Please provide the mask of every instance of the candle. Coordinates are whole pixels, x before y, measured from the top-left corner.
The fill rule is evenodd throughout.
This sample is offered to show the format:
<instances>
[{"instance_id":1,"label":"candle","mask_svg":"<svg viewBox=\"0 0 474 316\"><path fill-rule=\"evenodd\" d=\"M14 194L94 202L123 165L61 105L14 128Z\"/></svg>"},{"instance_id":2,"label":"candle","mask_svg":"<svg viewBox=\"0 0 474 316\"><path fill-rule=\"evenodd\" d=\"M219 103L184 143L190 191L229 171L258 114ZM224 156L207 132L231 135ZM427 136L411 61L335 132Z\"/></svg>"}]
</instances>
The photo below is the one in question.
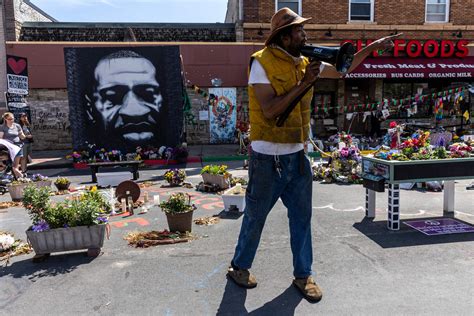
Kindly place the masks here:
<instances>
[{"instance_id":1,"label":"candle","mask_svg":"<svg viewBox=\"0 0 474 316\"><path fill-rule=\"evenodd\" d=\"M153 197L154 205L159 205L160 203L160 199L159 195L154 195Z\"/></svg>"}]
</instances>

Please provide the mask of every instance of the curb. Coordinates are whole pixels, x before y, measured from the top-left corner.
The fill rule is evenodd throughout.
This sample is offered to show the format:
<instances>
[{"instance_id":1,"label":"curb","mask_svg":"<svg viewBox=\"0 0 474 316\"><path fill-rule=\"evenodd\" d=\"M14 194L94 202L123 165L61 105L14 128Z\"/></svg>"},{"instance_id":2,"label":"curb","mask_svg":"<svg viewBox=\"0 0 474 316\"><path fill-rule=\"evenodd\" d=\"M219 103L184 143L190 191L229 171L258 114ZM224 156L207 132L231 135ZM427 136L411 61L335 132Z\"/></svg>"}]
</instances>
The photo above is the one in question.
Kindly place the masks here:
<instances>
[{"instance_id":1,"label":"curb","mask_svg":"<svg viewBox=\"0 0 474 316\"><path fill-rule=\"evenodd\" d=\"M204 163L208 162L210 163L214 162L237 161L243 161L249 158L247 155L232 155L228 156L213 156L201 157L193 156L188 159L187 163ZM64 168L68 168L75 169L72 162L66 162L62 163L48 163L42 164L40 163L27 166L29 170L51 169ZM307 155L313 158L320 158L321 154L318 152L312 152ZM170 166L165 164L164 164L162 166ZM155 165L160 166L162 165Z\"/></svg>"}]
</instances>

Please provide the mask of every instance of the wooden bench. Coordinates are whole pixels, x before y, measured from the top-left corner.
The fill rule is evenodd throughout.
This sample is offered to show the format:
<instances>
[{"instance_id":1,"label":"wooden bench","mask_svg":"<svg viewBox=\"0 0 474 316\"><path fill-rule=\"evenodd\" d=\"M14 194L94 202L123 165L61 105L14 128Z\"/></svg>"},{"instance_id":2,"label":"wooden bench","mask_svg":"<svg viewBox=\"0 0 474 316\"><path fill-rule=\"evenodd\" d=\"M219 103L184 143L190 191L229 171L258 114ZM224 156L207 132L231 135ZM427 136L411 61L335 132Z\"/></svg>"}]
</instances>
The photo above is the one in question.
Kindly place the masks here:
<instances>
[{"instance_id":1,"label":"wooden bench","mask_svg":"<svg viewBox=\"0 0 474 316\"><path fill-rule=\"evenodd\" d=\"M133 180L137 180L139 177L138 167L143 161L139 160L141 161L127 161L105 162L100 162L90 163L87 165L91 168L92 178L92 182L97 182L97 174L99 170L100 167L113 167L115 166L130 167L131 171L133 175Z\"/></svg>"}]
</instances>

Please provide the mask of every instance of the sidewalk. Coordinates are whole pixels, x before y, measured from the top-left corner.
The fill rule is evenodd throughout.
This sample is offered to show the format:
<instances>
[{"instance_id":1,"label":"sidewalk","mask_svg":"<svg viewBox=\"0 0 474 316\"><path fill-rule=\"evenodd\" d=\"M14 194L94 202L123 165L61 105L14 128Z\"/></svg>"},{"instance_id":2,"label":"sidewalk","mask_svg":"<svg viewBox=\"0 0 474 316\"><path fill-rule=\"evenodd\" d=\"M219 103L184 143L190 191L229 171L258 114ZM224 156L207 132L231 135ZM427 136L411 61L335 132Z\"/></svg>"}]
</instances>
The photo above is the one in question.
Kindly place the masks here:
<instances>
[{"instance_id":1,"label":"sidewalk","mask_svg":"<svg viewBox=\"0 0 474 316\"><path fill-rule=\"evenodd\" d=\"M242 160L246 158L246 156L238 155L239 145L237 144L216 144L212 145L208 144L202 145L189 145L189 157L198 157L203 161L207 162L218 161L225 161ZM64 168L73 168L72 161L65 158L73 150L56 150L52 151L33 151L33 162L28 167L29 170Z\"/></svg>"}]
</instances>

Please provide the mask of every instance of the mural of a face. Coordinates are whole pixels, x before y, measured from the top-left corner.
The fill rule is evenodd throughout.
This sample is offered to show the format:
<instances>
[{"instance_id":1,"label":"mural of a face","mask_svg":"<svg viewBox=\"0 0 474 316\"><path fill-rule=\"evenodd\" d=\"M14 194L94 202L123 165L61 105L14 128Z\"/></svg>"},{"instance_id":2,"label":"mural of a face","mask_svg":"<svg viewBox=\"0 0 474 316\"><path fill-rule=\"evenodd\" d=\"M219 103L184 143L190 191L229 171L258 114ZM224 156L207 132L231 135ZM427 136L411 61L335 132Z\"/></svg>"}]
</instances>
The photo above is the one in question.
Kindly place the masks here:
<instances>
[{"instance_id":1,"label":"mural of a face","mask_svg":"<svg viewBox=\"0 0 474 316\"><path fill-rule=\"evenodd\" d=\"M156 68L149 60L137 54L133 55L120 54L116 57L110 56L100 60L94 71L95 85L91 110L92 117L99 125L106 139L121 142L130 147L149 145L155 143L158 136L158 120L163 98L160 91L160 86L156 79Z\"/></svg>"}]
</instances>

